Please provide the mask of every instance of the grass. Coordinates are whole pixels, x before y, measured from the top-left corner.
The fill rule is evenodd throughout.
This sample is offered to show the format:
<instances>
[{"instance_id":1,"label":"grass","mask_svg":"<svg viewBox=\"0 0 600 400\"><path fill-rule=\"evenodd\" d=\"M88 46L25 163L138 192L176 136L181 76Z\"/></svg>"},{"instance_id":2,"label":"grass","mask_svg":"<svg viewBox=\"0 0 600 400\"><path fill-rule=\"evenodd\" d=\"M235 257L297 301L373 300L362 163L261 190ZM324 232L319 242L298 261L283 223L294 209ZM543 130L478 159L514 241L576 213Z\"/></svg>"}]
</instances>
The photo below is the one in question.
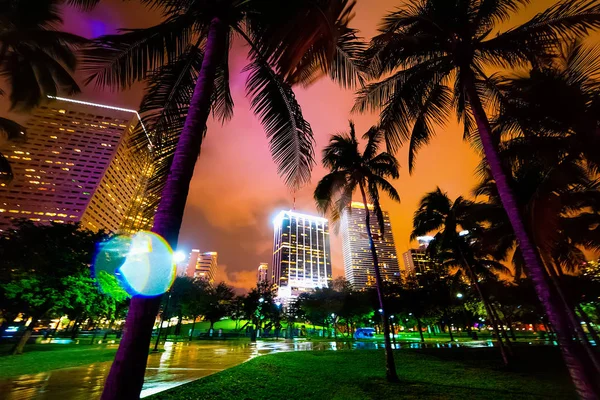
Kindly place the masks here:
<instances>
[{"instance_id":1,"label":"grass","mask_svg":"<svg viewBox=\"0 0 600 400\"><path fill-rule=\"evenodd\" d=\"M117 349L115 345L110 346L104 345L72 345L50 344L33 344L25 346L23 354L15 356L5 356L0 357L0 378L7 378L25 374L34 374L56 369L63 368L75 367L99 362L112 361ZM6 346L2 346L1 350L5 350ZM6 355L6 351L1 354Z\"/></svg>"},{"instance_id":2,"label":"grass","mask_svg":"<svg viewBox=\"0 0 600 400\"><path fill-rule=\"evenodd\" d=\"M382 351L337 351L283 353L261 356L238 366L194 382L151 396L152 400L166 399L170 400L199 399L223 400L235 398L250 400L289 399L325 399L354 400L396 398L411 399L472 399L476 398L517 399L576 398L557 348L537 347L518 348L520 358L511 370L505 370L500 363L496 349L463 349L402 350L395 353L396 361L401 384L388 384L384 378L384 356Z\"/></svg>"}]
</instances>

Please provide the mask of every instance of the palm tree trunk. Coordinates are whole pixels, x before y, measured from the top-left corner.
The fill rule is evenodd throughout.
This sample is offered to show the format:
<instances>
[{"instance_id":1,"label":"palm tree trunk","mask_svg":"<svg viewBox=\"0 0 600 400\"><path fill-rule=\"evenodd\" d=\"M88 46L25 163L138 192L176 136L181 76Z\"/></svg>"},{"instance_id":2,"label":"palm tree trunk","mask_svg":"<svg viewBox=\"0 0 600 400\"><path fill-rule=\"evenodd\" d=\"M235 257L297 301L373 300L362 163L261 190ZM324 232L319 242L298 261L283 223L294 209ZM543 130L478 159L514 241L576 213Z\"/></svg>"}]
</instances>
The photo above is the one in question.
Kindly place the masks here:
<instances>
[{"instance_id":1,"label":"palm tree trunk","mask_svg":"<svg viewBox=\"0 0 600 400\"><path fill-rule=\"evenodd\" d=\"M589 316L578 303L576 307L576 308L582 319L585 323L589 332L597 347L600 347L600 338L595 330L592 325Z\"/></svg>"},{"instance_id":2,"label":"palm tree trunk","mask_svg":"<svg viewBox=\"0 0 600 400\"><path fill-rule=\"evenodd\" d=\"M176 248L186 202L190 185L210 110L216 70L222 54L226 50L226 25L218 18L214 18L210 26L202 65L191 100L187 117L177 145L168 177L154 221L153 232L163 237L172 248ZM138 398L142 388L153 326L161 301L160 296L150 297L134 296L131 300L125 326L125 331L105 385L101 400L130 399Z\"/></svg>"},{"instance_id":3,"label":"palm tree trunk","mask_svg":"<svg viewBox=\"0 0 600 400\"><path fill-rule=\"evenodd\" d=\"M478 130L483 150L492 176L496 184L501 201L517 238L525 263L525 267L548 317L556 332L562 355L578 394L583 399L596 399L600 397L600 392L596 386L594 376L591 371L587 370L581 359L581 349L579 345L572 341L571 331L566 313L552 297L552 291L546 278L546 274L537 252L524 225L517 202L504 170L493 140L491 128L477 91L474 77L470 69L463 72L463 83Z\"/></svg>"},{"instance_id":4,"label":"palm tree trunk","mask_svg":"<svg viewBox=\"0 0 600 400\"><path fill-rule=\"evenodd\" d=\"M577 337L578 337L588 356L589 360L593 365L596 370L596 372L600 374L600 362L596 353L592 347L589 340L577 318L574 307L564 293L557 271L559 267L547 256L542 255L541 258L544 263L551 281L554 286L567 313L572 327ZM548 254L544 252L543 254Z\"/></svg>"},{"instance_id":5,"label":"palm tree trunk","mask_svg":"<svg viewBox=\"0 0 600 400\"><path fill-rule=\"evenodd\" d=\"M424 336L422 330L422 326L420 318L416 317L417 323L417 325L419 332L421 343L425 343Z\"/></svg>"},{"instance_id":6,"label":"palm tree trunk","mask_svg":"<svg viewBox=\"0 0 600 400\"><path fill-rule=\"evenodd\" d=\"M446 321L446 326L448 327L448 331L450 339L450 342L454 343L454 339L452 331L452 325L449 317L445 309L444 312L444 317Z\"/></svg>"},{"instance_id":7,"label":"palm tree trunk","mask_svg":"<svg viewBox=\"0 0 600 400\"><path fill-rule=\"evenodd\" d=\"M460 257L462 263L465 267L470 280L475 287L478 294L486 309L486 313L492 325L505 367L509 365L509 358L504 344L500 333L498 327L498 322L495 317L490 303L487 297L485 296L471 265L467 260L465 256L459 248L458 250Z\"/></svg>"},{"instance_id":8,"label":"palm tree trunk","mask_svg":"<svg viewBox=\"0 0 600 400\"><path fill-rule=\"evenodd\" d=\"M365 190L362 183L359 185L365 209L365 221L373 262L376 281L376 288L380 309L382 310L381 315L384 331L384 336L386 359L386 379L390 382L399 382L399 379L397 375L391 343L390 334L390 328L388 319L384 305L383 284L379 268L377 254L370 226L370 213Z\"/></svg>"}]
</instances>

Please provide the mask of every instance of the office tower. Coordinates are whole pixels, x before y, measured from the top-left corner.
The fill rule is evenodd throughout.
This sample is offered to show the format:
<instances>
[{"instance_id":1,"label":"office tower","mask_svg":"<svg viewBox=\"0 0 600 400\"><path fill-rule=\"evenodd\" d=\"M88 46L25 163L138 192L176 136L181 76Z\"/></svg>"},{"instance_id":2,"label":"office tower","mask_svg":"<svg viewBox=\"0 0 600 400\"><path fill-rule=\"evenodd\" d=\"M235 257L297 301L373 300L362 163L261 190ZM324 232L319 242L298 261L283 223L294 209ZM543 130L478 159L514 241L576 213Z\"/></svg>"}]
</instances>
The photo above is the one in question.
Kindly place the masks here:
<instances>
[{"instance_id":1,"label":"office tower","mask_svg":"<svg viewBox=\"0 0 600 400\"><path fill-rule=\"evenodd\" d=\"M214 283L217 266L217 252L201 252L197 249L193 249L190 253L186 276L193 278L199 278L207 280L210 284Z\"/></svg>"},{"instance_id":2,"label":"office tower","mask_svg":"<svg viewBox=\"0 0 600 400\"><path fill-rule=\"evenodd\" d=\"M362 290L376 286L374 266L365 221L367 210L362 202L352 202L350 207L343 213L341 223L342 242L345 272L346 278L356 290ZM400 279L400 270L388 212L383 211L384 223L384 231L383 236L372 205L368 205L370 216L370 227L374 239L382 280L397 283Z\"/></svg>"},{"instance_id":3,"label":"office tower","mask_svg":"<svg viewBox=\"0 0 600 400\"><path fill-rule=\"evenodd\" d=\"M257 283L266 282L268 281L268 264L266 263L261 263L258 267L257 274Z\"/></svg>"},{"instance_id":4,"label":"office tower","mask_svg":"<svg viewBox=\"0 0 600 400\"><path fill-rule=\"evenodd\" d=\"M281 211L274 220L273 270L272 279L273 283L278 289L278 298L296 298L300 293L313 290L317 288L330 287L332 278L328 221L324 218L298 213L294 211Z\"/></svg>"},{"instance_id":5,"label":"office tower","mask_svg":"<svg viewBox=\"0 0 600 400\"><path fill-rule=\"evenodd\" d=\"M429 236L417 237L419 245L418 249L409 249L407 252L403 253L403 258L405 269L407 275L420 275L432 269L433 267L432 261L427 254L427 249L429 242L434 238Z\"/></svg>"},{"instance_id":6,"label":"office tower","mask_svg":"<svg viewBox=\"0 0 600 400\"><path fill-rule=\"evenodd\" d=\"M24 218L39 222L80 222L85 229L117 231L131 206L132 200L139 196L140 184L149 147L133 145L132 132L140 121L137 112L115 107L54 97L52 103L38 107L25 125L27 132L27 139L25 143L6 142L1 149L13 167L14 178L12 182L0 185L0 231L10 227L14 218Z\"/></svg>"}]
</instances>

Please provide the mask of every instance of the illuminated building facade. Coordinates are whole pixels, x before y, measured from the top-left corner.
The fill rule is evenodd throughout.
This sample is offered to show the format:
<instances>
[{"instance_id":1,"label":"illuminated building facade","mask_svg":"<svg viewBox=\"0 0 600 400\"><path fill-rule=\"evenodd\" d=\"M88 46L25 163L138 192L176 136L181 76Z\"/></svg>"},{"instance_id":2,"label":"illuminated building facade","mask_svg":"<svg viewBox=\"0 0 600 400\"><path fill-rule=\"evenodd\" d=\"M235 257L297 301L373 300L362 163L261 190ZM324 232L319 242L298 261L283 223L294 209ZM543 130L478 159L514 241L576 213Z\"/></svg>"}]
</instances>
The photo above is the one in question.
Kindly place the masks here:
<instances>
[{"instance_id":1,"label":"illuminated building facade","mask_svg":"<svg viewBox=\"0 0 600 400\"><path fill-rule=\"evenodd\" d=\"M257 274L257 283L266 282L268 281L268 264L266 263L261 263L258 267Z\"/></svg>"},{"instance_id":2,"label":"illuminated building facade","mask_svg":"<svg viewBox=\"0 0 600 400\"><path fill-rule=\"evenodd\" d=\"M14 218L24 218L39 222L81 222L83 227L94 230L104 229L110 231L117 231L126 217L127 212L140 189L140 185L148 150L145 146L132 146L132 133L139 120L137 112L109 106L59 98L55 98L51 103L38 107L25 125L27 132L26 143L6 143L2 149L12 166L14 177L12 182L0 185L0 231L10 227Z\"/></svg>"},{"instance_id":3,"label":"illuminated building facade","mask_svg":"<svg viewBox=\"0 0 600 400\"><path fill-rule=\"evenodd\" d=\"M217 259L218 255L217 252L201 252L197 249L193 249L190 254L186 274L189 277L193 278L206 279L210 284L214 283L217 269Z\"/></svg>"},{"instance_id":4,"label":"illuminated building facade","mask_svg":"<svg viewBox=\"0 0 600 400\"><path fill-rule=\"evenodd\" d=\"M327 219L319 217L298 213L294 211L281 211L275 219L274 224L274 240L272 270L272 281L278 289L278 298L293 298L304 292L311 291L317 288L330 287L332 278L331 265L329 229Z\"/></svg>"},{"instance_id":5,"label":"illuminated building facade","mask_svg":"<svg viewBox=\"0 0 600 400\"><path fill-rule=\"evenodd\" d=\"M416 249L411 249L404 253L403 254L403 260L407 276L418 276L433 269L433 262L427 254L427 247L429 243L434 237L424 236L417 238L420 247Z\"/></svg>"},{"instance_id":6,"label":"illuminated building facade","mask_svg":"<svg viewBox=\"0 0 600 400\"><path fill-rule=\"evenodd\" d=\"M367 210L362 202L352 202L350 207L343 213L341 221L341 229L345 274L346 278L355 290L363 290L376 285L373 259L366 227L365 220ZM368 205L370 216L370 226L374 239L382 280L397 283L400 279L400 273L396 249L393 237L389 214L383 210L384 224L384 233L382 234L377 218L371 205Z\"/></svg>"}]
</instances>

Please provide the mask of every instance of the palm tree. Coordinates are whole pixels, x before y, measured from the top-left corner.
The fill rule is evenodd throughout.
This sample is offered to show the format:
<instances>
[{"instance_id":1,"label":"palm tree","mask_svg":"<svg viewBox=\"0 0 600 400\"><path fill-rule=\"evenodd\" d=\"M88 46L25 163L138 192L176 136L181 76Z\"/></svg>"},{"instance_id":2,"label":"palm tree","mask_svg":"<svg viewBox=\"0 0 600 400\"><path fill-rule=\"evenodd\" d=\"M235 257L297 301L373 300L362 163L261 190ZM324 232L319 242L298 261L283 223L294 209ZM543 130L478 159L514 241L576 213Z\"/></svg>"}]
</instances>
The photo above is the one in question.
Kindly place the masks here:
<instances>
[{"instance_id":1,"label":"palm tree","mask_svg":"<svg viewBox=\"0 0 600 400\"><path fill-rule=\"evenodd\" d=\"M494 85L489 88L491 96L497 99L498 110L492 124L503 136L514 137L549 136L570 137L568 152L572 157L581 153L596 172L600 170L600 153L596 151L600 143L600 132L597 127L600 122L600 59L600 46L586 46L577 40L564 44L557 55L544 63L536 64L528 73L496 74L491 79Z\"/></svg>"},{"instance_id":2,"label":"palm tree","mask_svg":"<svg viewBox=\"0 0 600 400\"><path fill-rule=\"evenodd\" d=\"M479 231L481 227L474 218L474 214L481 214L487 205L470 201L460 197L453 201L438 186L436 190L425 194L421 200L419 207L413 218L413 230L411 234L411 239L415 239L419 236L424 236L432 232L436 232L434 240L429 243L428 251L433 258L440 260L445 266L457 266L466 272L467 277L476 290L484 306L489 319L493 327L504 363L508 366L509 358L499 330L499 322L496 317L489 298L485 295L480 283L485 274L494 272L507 273L507 268L491 259L476 256L474 249L467 240L472 233L465 235L462 231Z\"/></svg>"},{"instance_id":3,"label":"palm tree","mask_svg":"<svg viewBox=\"0 0 600 400\"><path fill-rule=\"evenodd\" d=\"M560 279L565 269L573 271L585 260L581 247L595 252L600 246L599 237L595 229L600 219L599 208L598 181L591 178L588 170L579 158L580 151L576 150L573 155L568 152L578 146L570 144L575 137L554 137L532 136L510 139L499 144L499 153L511 178L511 182L526 228L539 251L546 273L566 311L572 328L586 349L590 362L600 374L600 363L585 334L576 316L574 305L566 295ZM482 236L485 242L484 247L491 248L496 258L505 258L511 249L515 249L513 257L516 278L521 275L523 266L521 246L517 242L507 217L501 205L497 189L486 166L482 164L481 169L486 178L475 188L475 194L486 198L490 207L482 218L488 220L490 227Z\"/></svg>"},{"instance_id":4,"label":"palm tree","mask_svg":"<svg viewBox=\"0 0 600 400\"><path fill-rule=\"evenodd\" d=\"M77 64L75 51L86 41L78 36L60 31L59 27L62 22L59 6L66 2L62 0L43 0L36 2L35 7L31 7L31 2L26 0L0 0L0 75L6 78L7 90L0 89L0 97L8 94L11 110L20 111L28 111L47 99L47 95L56 96L58 91L73 94L79 92L79 88L72 76ZM0 139L4 140L21 141L26 139L26 129L15 121L0 117ZM14 177L9 163L4 155L0 153L0 183L7 183ZM84 0L70 0L65 3L86 9L91 8L98 1Z\"/></svg>"},{"instance_id":5,"label":"palm tree","mask_svg":"<svg viewBox=\"0 0 600 400\"><path fill-rule=\"evenodd\" d=\"M399 177L397 160L390 154L385 152L378 153L382 138L382 133L378 127L372 127L364 136L369 139L364 150L361 154L355 132L354 124L350 121L350 132L332 136L328 145L323 151L322 164L331 172L320 180L315 190L314 195L318 208L324 213L330 212L334 221L349 207L355 190L359 189L365 208L365 222L371 250L376 281L376 287L384 331L386 358L386 377L388 381L394 382L398 381L391 345L389 319L386 313L384 290L378 261L378 257L371 229L370 220L374 215L383 234L384 226L383 214L380 205L380 190L385 192L394 201L400 201L398 193L386 179L390 178L395 179Z\"/></svg>"},{"instance_id":6,"label":"palm tree","mask_svg":"<svg viewBox=\"0 0 600 400\"><path fill-rule=\"evenodd\" d=\"M561 38L580 36L600 26L600 4L594 0L562 0L523 24L499 33L499 25L510 18L511 14L527 1L513 0L414 0L385 16L380 28L380 34L374 38L365 56L366 66L374 78L383 79L360 90L355 109L359 111L373 110L382 107L380 124L387 134L386 139L389 151L395 151L403 142L409 142L409 170L413 169L416 151L429 142L434 133L433 125L446 122L449 114L454 113L465 126L465 139L476 139L482 149L492 174L502 202L520 244L528 272L535 289L556 332L563 356L579 395L584 398L595 398L599 396L594 377L589 374L579 356L577 345L571 340L572 332L566 312L558 300L554 298L539 255L524 224L512 189L497 152L489 121L485 111L487 98L482 88L491 84L485 70L490 67L518 67L545 58L556 49Z\"/></svg>"},{"instance_id":7,"label":"palm tree","mask_svg":"<svg viewBox=\"0 0 600 400\"><path fill-rule=\"evenodd\" d=\"M311 126L305 121L290 84L308 84L326 73L342 85L351 86L359 80L353 63L354 53L361 46L356 44L355 32L346 25L352 17L353 0L297 0L286 3L286 7L274 7L272 1L262 0L141 0L144 4L161 10L164 18L160 24L146 29L129 30L121 34L99 38L86 57L90 80L102 86L126 88L135 82L150 79L152 84L147 94L160 96L145 98L144 111L150 114L160 147L153 149L158 161L154 175L159 177L168 174L167 180L150 182L156 198L160 197L152 230L176 248L190 183L206 130L206 123L211 111L223 122L231 117L233 108L229 87L229 49L235 37L248 45L250 63L244 70L248 73L246 87L253 111L259 116L266 132L273 157L286 183L296 188L308 181L313 164L313 139ZM109 374L102 399L137 398L141 389L152 327L161 299L136 296L132 300L126 323L127 329Z\"/></svg>"}]
</instances>

